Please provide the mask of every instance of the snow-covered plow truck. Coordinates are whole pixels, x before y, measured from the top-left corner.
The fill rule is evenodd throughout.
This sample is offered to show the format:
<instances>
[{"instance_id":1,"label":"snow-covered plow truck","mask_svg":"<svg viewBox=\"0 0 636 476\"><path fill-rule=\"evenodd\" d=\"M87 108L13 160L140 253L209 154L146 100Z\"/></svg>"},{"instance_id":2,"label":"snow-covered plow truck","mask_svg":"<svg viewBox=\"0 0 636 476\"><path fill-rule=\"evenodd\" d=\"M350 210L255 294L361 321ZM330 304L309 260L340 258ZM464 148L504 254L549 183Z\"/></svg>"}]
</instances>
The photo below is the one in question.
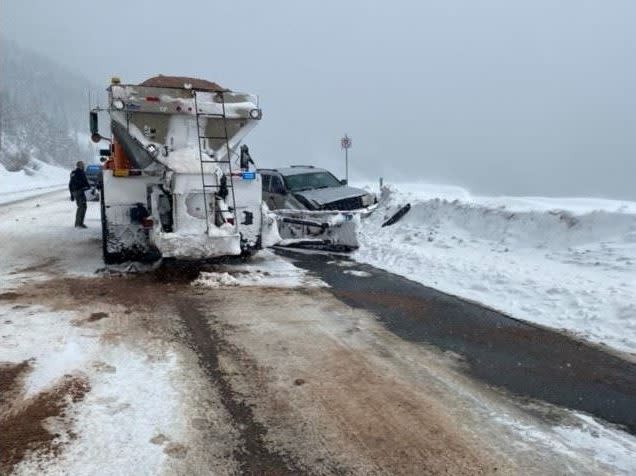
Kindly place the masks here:
<instances>
[{"instance_id":1,"label":"snow-covered plow truck","mask_svg":"<svg viewBox=\"0 0 636 476\"><path fill-rule=\"evenodd\" d=\"M101 209L103 251L104 261L109 264L127 261L153 261L163 257L186 259L201 259L232 255L250 254L262 247L263 217L261 180L247 149L241 142L263 116L256 96L231 91L211 82L192 78L168 76L155 76L138 85L124 84L114 77L108 89L108 107L91 109L90 126L93 141L110 140L110 148L102 150L104 164ZM99 134L98 114L101 110L107 112L110 120L110 139Z\"/></svg>"}]
</instances>

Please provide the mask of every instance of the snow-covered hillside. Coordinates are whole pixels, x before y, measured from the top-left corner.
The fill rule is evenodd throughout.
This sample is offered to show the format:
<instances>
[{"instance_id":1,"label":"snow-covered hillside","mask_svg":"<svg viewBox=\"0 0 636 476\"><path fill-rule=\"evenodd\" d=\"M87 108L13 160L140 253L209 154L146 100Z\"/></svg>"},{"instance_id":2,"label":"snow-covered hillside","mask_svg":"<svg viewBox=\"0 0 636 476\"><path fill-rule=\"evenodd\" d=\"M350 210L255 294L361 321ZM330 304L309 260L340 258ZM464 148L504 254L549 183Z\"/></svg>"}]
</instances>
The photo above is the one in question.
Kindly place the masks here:
<instances>
[{"instance_id":1,"label":"snow-covered hillside","mask_svg":"<svg viewBox=\"0 0 636 476\"><path fill-rule=\"evenodd\" d=\"M87 91L97 89L87 80L52 61L20 46L0 36L0 164L10 171L34 168L37 164L30 161L34 160L70 168L78 159L92 162L95 158L95 150L88 142Z\"/></svg>"},{"instance_id":2,"label":"snow-covered hillside","mask_svg":"<svg viewBox=\"0 0 636 476\"><path fill-rule=\"evenodd\" d=\"M50 191L61 189L68 184L70 171L59 167L49 165L36 160L31 160L29 165L23 169L18 171L9 171L0 163L0 204L16 201Z\"/></svg>"},{"instance_id":3,"label":"snow-covered hillside","mask_svg":"<svg viewBox=\"0 0 636 476\"><path fill-rule=\"evenodd\" d=\"M636 203L597 199L556 199L536 197L477 197L458 187L407 184L384 188L379 210L363 223L360 248L355 259L384 268L443 291L477 301L521 319L556 328L565 329L594 342L604 343L619 350L636 353ZM382 222L405 203L411 203L412 210L394 226L381 228Z\"/></svg>"}]
</instances>

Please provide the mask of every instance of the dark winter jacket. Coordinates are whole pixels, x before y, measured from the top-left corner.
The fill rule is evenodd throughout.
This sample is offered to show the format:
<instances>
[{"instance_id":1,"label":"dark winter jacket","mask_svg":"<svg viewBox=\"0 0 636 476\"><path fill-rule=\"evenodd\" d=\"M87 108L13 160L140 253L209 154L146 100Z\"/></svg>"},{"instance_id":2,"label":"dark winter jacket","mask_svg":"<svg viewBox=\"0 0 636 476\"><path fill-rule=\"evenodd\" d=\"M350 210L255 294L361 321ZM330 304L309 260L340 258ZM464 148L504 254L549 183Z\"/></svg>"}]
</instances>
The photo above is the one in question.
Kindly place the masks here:
<instances>
[{"instance_id":1,"label":"dark winter jacket","mask_svg":"<svg viewBox=\"0 0 636 476\"><path fill-rule=\"evenodd\" d=\"M77 168L71 172L70 176L69 189L72 196L75 191L82 191L90 189L90 185L84 172L81 168Z\"/></svg>"}]
</instances>

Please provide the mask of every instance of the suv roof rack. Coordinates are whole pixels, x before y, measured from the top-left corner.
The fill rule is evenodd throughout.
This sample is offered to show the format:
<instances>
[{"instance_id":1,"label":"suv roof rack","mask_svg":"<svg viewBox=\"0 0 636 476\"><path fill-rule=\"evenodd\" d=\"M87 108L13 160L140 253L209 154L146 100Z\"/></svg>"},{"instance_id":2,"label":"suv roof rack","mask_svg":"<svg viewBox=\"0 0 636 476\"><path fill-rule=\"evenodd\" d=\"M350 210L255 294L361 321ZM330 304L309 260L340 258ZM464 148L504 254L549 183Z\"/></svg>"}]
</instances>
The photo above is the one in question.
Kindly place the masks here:
<instances>
[{"instance_id":1,"label":"suv roof rack","mask_svg":"<svg viewBox=\"0 0 636 476\"><path fill-rule=\"evenodd\" d=\"M294 168L315 168L315 166L311 165L292 165L289 167Z\"/></svg>"},{"instance_id":2,"label":"suv roof rack","mask_svg":"<svg viewBox=\"0 0 636 476\"><path fill-rule=\"evenodd\" d=\"M269 171L278 172L278 170L277 169L265 168L258 168L257 171Z\"/></svg>"}]
</instances>

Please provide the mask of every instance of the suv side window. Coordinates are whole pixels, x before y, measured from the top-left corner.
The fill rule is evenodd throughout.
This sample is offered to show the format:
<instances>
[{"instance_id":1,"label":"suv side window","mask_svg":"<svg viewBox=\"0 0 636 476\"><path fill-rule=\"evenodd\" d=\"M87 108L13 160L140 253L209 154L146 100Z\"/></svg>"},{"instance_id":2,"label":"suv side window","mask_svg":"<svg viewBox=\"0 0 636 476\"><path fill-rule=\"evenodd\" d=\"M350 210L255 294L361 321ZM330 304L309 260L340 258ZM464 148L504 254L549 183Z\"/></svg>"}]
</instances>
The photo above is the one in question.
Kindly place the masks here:
<instances>
[{"instance_id":1,"label":"suv side window","mask_svg":"<svg viewBox=\"0 0 636 476\"><path fill-rule=\"evenodd\" d=\"M271 193L281 194L285 191L283 183L280 177L276 175L275 175L271 177Z\"/></svg>"},{"instance_id":2,"label":"suv side window","mask_svg":"<svg viewBox=\"0 0 636 476\"><path fill-rule=\"evenodd\" d=\"M261 173L262 179L262 191L264 192L268 192L269 190L271 178L271 175Z\"/></svg>"}]
</instances>

